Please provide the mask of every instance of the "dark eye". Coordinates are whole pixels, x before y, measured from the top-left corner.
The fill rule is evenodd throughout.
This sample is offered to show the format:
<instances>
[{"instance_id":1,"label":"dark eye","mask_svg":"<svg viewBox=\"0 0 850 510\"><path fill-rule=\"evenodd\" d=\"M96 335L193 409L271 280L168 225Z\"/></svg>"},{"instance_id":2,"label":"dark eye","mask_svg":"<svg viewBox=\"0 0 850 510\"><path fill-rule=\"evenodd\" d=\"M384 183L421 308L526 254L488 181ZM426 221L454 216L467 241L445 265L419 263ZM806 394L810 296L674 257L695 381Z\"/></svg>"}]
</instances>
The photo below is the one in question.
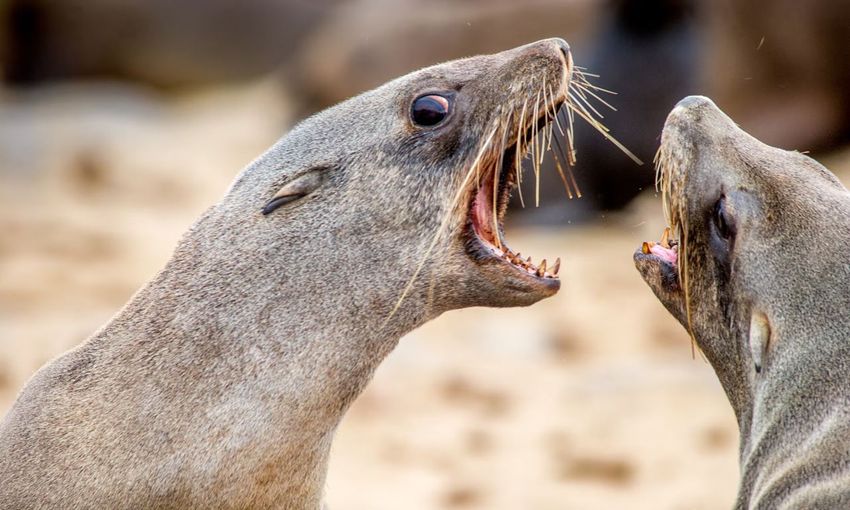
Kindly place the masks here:
<instances>
[{"instance_id":1,"label":"dark eye","mask_svg":"<svg viewBox=\"0 0 850 510\"><path fill-rule=\"evenodd\" d=\"M451 103L450 99L440 95L433 94L419 97L413 102L411 110L411 118L414 123L420 126L430 127L438 124L444 120L450 113Z\"/></svg>"},{"instance_id":2,"label":"dark eye","mask_svg":"<svg viewBox=\"0 0 850 510\"><path fill-rule=\"evenodd\" d=\"M726 240L731 240L735 233L735 228L733 220L727 209L725 196L722 196L716 203L714 208L713 219L716 230L719 236Z\"/></svg>"}]
</instances>

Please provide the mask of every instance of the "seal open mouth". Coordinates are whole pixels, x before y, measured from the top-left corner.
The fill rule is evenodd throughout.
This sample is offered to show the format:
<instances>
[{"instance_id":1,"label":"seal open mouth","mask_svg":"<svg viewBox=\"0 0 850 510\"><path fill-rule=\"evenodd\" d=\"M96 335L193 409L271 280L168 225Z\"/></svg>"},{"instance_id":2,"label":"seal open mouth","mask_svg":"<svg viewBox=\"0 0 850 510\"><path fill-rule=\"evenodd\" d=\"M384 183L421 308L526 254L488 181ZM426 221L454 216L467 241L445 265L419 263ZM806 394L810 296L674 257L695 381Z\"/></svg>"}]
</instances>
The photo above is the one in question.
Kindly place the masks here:
<instances>
[{"instance_id":1,"label":"seal open mouth","mask_svg":"<svg viewBox=\"0 0 850 510\"><path fill-rule=\"evenodd\" d=\"M504 240L503 222L511 193L517 183L522 160L528 153L535 137L539 133L543 133L544 143L546 130L552 128L551 123L555 122L555 117L564 103L565 99L559 99L548 105L544 105L539 109L544 113L536 119L531 119L531 125L518 127L513 143L503 152L495 151L486 158L489 163L483 165L478 180L473 183L467 223L468 238L467 251L477 261L493 260L536 280L546 283L557 284L559 279L560 257L550 266L545 259L536 265L530 257L523 258L521 254L510 249Z\"/></svg>"},{"instance_id":2,"label":"seal open mouth","mask_svg":"<svg viewBox=\"0 0 850 510\"><path fill-rule=\"evenodd\" d=\"M671 239L671 229L666 227L659 242L644 242L635 256L639 260L651 263L657 267L660 279L659 283L664 286L667 291L675 291L680 288L678 264L679 258L679 244L677 240Z\"/></svg>"}]
</instances>

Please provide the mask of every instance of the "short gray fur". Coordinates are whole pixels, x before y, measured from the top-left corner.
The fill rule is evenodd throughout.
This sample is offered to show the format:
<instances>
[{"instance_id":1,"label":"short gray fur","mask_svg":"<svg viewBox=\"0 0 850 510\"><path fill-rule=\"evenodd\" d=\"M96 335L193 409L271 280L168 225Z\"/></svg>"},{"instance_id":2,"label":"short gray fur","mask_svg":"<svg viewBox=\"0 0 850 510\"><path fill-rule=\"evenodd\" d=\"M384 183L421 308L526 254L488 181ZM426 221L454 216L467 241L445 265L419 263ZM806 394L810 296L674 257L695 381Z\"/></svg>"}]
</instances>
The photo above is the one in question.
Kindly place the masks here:
<instances>
[{"instance_id":1,"label":"short gray fur","mask_svg":"<svg viewBox=\"0 0 850 510\"><path fill-rule=\"evenodd\" d=\"M740 129L706 97L690 97L680 102L667 119L658 160L666 182L671 184L668 200L674 226L681 225L679 237L688 239L678 267L687 278L680 287L669 278L676 270L639 251L635 256L637 267L664 305L693 335L699 347L713 367L731 403L739 425L741 481L735 509L817 508L822 509L850 508L850 264L850 194L834 175L808 156L764 145ZM713 225L714 208L720 196L725 196L725 211L734 221L736 232L729 251L723 249ZM689 287L690 321L683 288Z\"/></svg>"},{"instance_id":2,"label":"short gray fur","mask_svg":"<svg viewBox=\"0 0 850 510\"><path fill-rule=\"evenodd\" d=\"M210 208L183 237L169 263L112 320L80 346L46 365L30 380L0 426L0 507L17 509L68 508L320 508L332 436L343 414L402 335L448 310L471 306L514 306L531 304L557 291L505 272L503 264L470 256L465 246L466 206L450 208L486 131L508 110L527 100L531 80L546 80L558 91L565 76L564 42L554 38L493 55L470 58L423 69L351 99L302 122L242 172L220 202ZM439 129L417 129L409 119L413 98L437 90L457 94L451 119ZM303 173L316 170L322 174L321 185L307 195L264 215L261 211L282 187ZM390 314L446 214L453 219L402 304Z\"/></svg>"}]
</instances>

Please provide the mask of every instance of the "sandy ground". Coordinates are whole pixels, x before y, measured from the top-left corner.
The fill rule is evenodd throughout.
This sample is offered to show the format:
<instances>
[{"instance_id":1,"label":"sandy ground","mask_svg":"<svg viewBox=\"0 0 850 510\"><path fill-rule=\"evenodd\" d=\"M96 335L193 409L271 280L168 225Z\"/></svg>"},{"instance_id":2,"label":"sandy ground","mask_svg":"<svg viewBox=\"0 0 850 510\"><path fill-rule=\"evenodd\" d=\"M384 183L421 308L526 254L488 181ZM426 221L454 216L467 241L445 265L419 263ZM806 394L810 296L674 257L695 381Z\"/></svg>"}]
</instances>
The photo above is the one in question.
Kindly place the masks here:
<instances>
[{"instance_id":1,"label":"sandy ground","mask_svg":"<svg viewBox=\"0 0 850 510\"><path fill-rule=\"evenodd\" d=\"M659 199L648 194L628 212L598 224L561 231L507 231L513 248L541 256L562 256L563 290L555 297L528 308L503 310L471 309L449 313L404 338L342 422L333 450L326 497L332 508L353 510L461 508L466 509L588 509L592 508L711 509L731 506L737 482L737 431L730 408L709 366L699 356L692 358L687 334L658 304L633 267L630 254L642 240L656 238L662 229ZM142 91L106 85L54 88L24 95L0 94L0 413L4 413L27 378L45 362L88 337L166 262L179 235L207 205L218 199L237 172L283 132L291 119L274 83L257 83L167 102ZM833 160L846 169L850 156Z\"/></svg>"}]
</instances>

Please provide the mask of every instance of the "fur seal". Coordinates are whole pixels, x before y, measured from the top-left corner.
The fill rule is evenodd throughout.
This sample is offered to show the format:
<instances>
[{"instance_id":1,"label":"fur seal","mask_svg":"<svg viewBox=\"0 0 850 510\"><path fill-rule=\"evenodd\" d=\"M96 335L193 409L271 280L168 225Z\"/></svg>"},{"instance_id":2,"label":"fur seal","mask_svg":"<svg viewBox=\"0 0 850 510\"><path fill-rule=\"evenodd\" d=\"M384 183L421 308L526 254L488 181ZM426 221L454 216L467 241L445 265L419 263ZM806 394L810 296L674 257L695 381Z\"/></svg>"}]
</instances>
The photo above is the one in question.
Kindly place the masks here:
<instances>
[{"instance_id":1,"label":"fur seal","mask_svg":"<svg viewBox=\"0 0 850 510\"><path fill-rule=\"evenodd\" d=\"M679 102L667 119L657 160L666 216L677 239L645 244L634 256L636 267L664 306L683 324L714 369L735 412L740 431L740 483L735 509L795 508L850 508L850 338L850 265L845 254L850 253L850 194L834 175L808 156L767 146L741 130L706 97L690 97Z\"/></svg>"},{"instance_id":2,"label":"fur seal","mask_svg":"<svg viewBox=\"0 0 850 510\"><path fill-rule=\"evenodd\" d=\"M548 126L566 98L573 67L567 42L549 39L497 54L464 59L420 70L335 106L299 124L238 176L221 201L205 212L183 237L168 265L111 320L83 344L43 367L27 384L0 426L0 506L7 508L320 508L332 435L343 414L402 335L447 310L471 306L515 306L531 304L559 290L558 268L521 259L503 243L501 225L518 166L538 130Z\"/></svg>"}]
</instances>

